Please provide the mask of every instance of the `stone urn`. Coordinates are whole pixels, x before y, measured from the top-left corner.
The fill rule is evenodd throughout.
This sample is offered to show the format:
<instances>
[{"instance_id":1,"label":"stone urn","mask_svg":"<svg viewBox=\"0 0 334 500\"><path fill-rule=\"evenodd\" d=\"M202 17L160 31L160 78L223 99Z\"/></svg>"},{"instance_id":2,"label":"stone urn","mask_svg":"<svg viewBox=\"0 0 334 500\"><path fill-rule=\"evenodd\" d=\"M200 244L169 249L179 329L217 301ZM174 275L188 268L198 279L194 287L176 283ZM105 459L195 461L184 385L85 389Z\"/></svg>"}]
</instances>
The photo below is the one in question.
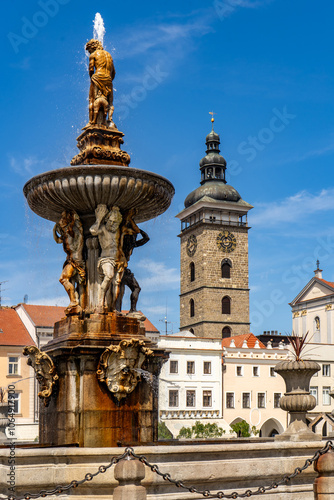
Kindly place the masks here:
<instances>
[{"instance_id":1,"label":"stone urn","mask_svg":"<svg viewBox=\"0 0 334 500\"><path fill-rule=\"evenodd\" d=\"M290 420L288 428L281 434L274 437L277 440L305 441L312 440L322 440L321 436L314 433L308 426L306 420L306 413L316 407L316 400L314 396L310 394L309 390L311 377L320 370L319 364L313 361L305 360L286 360L279 363L275 366L275 372L282 376L286 385L286 392L280 400L280 407L290 413Z\"/></svg>"},{"instance_id":2,"label":"stone urn","mask_svg":"<svg viewBox=\"0 0 334 500\"><path fill-rule=\"evenodd\" d=\"M1 402L0 405L0 443L6 441L7 437L5 433L5 430L8 425L8 402Z\"/></svg>"}]
</instances>

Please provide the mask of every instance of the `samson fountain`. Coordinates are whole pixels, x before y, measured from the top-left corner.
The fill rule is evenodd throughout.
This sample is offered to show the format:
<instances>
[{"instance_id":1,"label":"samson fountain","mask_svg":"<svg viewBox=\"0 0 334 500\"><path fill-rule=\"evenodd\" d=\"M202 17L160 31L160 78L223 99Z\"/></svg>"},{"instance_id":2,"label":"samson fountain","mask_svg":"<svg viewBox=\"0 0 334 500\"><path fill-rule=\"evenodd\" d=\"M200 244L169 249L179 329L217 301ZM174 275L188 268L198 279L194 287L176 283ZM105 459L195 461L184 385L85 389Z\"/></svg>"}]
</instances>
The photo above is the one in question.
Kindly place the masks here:
<instances>
[{"instance_id":1,"label":"samson fountain","mask_svg":"<svg viewBox=\"0 0 334 500\"><path fill-rule=\"evenodd\" d=\"M156 441L158 420L157 391L152 390L151 380L156 380L162 364L169 356L145 336L144 317L136 309L140 287L129 267L129 260L135 248L146 243L149 237L138 225L163 213L170 205L175 190L169 181L158 174L131 167L129 154L121 149L124 135L113 122L113 82L115 71L112 57L103 47L101 41L92 38L85 46L89 56L89 119L78 138L79 153L72 159L70 166L50 171L34 177L25 184L24 190L29 206L36 214L55 223L53 231L54 240L63 246L65 257L59 280L68 294L69 302L64 318L55 324L53 339L40 351L34 346L28 346L24 350L40 384L40 443L47 445L64 445L75 443L87 447L107 447L127 443L136 444ZM125 286L131 290L129 313L122 313L122 302Z\"/></svg>"}]
</instances>

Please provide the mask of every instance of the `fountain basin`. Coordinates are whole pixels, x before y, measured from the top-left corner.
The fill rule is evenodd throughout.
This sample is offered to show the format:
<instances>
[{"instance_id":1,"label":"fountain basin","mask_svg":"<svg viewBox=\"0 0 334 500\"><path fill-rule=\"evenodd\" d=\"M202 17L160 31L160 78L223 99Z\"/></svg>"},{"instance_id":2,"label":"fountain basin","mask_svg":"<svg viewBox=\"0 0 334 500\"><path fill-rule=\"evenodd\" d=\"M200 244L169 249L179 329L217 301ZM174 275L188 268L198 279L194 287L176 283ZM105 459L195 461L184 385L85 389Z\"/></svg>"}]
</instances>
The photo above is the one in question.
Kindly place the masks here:
<instances>
[{"instance_id":1,"label":"fountain basin","mask_svg":"<svg viewBox=\"0 0 334 500\"><path fill-rule=\"evenodd\" d=\"M137 223L149 220L165 212L170 204L175 191L173 185L165 178L157 174L147 171L130 167L123 167L111 165L80 165L73 167L67 167L46 172L30 179L25 185L23 190L30 208L38 215L45 219L57 222L64 210L74 210L85 219L94 219L95 208L100 204L105 204L110 207L116 205L122 210L137 209L135 219Z\"/></svg>"}]
</instances>

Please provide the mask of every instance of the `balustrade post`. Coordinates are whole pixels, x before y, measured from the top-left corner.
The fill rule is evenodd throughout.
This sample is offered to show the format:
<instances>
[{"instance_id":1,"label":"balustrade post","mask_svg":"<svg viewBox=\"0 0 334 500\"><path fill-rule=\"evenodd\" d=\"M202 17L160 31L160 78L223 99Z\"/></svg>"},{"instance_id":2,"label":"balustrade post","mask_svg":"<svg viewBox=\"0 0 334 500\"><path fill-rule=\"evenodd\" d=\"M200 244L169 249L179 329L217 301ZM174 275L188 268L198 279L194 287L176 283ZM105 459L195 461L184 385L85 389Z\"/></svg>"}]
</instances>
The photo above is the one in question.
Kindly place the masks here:
<instances>
[{"instance_id":1,"label":"balustrade post","mask_svg":"<svg viewBox=\"0 0 334 500\"><path fill-rule=\"evenodd\" d=\"M319 458L314 464L314 468L319 474L314 483L314 496L315 500L326 500L333 499L334 495L334 452L331 450L319 457Z\"/></svg>"},{"instance_id":2,"label":"balustrade post","mask_svg":"<svg viewBox=\"0 0 334 500\"><path fill-rule=\"evenodd\" d=\"M145 466L138 460L131 459L129 460L126 459L121 461L116 464L114 472L114 476L117 481L119 481L119 485L114 489L113 496L113 500L146 500L147 497L146 492L146 488L140 484L142 479L145 477Z\"/></svg>"}]
</instances>

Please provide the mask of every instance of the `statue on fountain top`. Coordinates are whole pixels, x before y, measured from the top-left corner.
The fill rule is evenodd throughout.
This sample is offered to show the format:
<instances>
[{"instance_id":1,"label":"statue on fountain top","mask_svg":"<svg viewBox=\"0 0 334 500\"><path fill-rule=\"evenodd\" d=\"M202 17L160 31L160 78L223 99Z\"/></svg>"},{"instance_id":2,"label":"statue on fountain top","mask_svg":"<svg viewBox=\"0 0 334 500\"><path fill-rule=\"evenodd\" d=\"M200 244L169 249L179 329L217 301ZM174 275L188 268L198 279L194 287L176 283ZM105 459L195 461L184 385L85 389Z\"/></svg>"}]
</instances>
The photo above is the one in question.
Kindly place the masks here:
<instances>
[{"instance_id":1,"label":"statue on fountain top","mask_svg":"<svg viewBox=\"0 0 334 500\"><path fill-rule=\"evenodd\" d=\"M86 45L86 50L90 53L89 62L89 73L91 80L89 95L89 122L85 128L97 123L104 126L115 127L112 118L114 109L113 102L113 80L115 76L115 70L112 57L103 47L100 41L92 39ZM100 111L102 116L98 117Z\"/></svg>"}]
</instances>

